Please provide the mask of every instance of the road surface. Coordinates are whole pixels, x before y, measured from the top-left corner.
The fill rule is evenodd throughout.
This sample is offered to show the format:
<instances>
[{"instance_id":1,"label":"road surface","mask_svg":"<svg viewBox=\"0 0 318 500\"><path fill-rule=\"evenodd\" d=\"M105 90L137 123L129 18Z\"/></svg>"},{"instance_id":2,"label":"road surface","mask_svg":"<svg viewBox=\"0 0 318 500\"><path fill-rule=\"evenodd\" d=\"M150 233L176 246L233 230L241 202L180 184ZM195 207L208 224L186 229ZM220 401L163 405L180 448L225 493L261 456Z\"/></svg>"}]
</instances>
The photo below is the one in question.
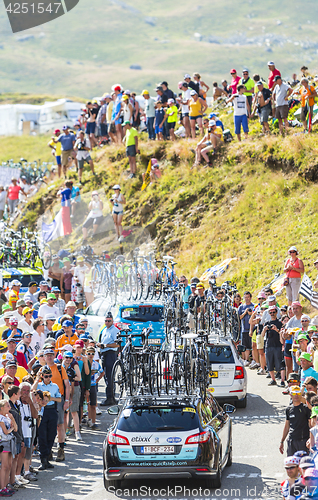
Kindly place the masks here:
<instances>
[{"instance_id":1,"label":"road surface","mask_svg":"<svg viewBox=\"0 0 318 500\"><path fill-rule=\"evenodd\" d=\"M102 475L102 447L105 431L112 419L103 408L99 421L101 431L82 430L83 442L76 443L73 437L68 438L66 449L66 463L55 463L55 469L38 473L38 481L32 483L14 495L14 500L62 500L66 499L97 500L127 498L131 500L155 498L161 500L169 498L223 500L276 499L281 498L278 487L284 478L283 458L278 449L282 434L284 419L284 411L290 397L282 395L282 388L277 386L269 387L265 376L257 376L255 371L248 370L248 400L246 409L238 409L233 415L233 465L223 470L222 486L220 490L199 489L200 485L195 481L188 480L176 481L167 480L127 481L123 483L122 490L116 494L104 491ZM38 465L40 460L36 459L33 465Z\"/></svg>"}]
</instances>

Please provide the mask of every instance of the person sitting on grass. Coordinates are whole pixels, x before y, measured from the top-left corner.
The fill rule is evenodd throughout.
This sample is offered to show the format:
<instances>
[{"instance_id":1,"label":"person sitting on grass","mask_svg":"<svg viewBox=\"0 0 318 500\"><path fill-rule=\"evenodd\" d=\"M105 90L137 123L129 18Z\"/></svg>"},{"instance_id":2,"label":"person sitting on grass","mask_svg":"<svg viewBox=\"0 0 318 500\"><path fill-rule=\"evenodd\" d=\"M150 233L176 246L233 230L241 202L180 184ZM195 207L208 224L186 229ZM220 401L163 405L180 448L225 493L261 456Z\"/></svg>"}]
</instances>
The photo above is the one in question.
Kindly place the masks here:
<instances>
[{"instance_id":1,"label":"person sitting on grass","mask_svg":"<svg viewBox=\"0 0 318 500\"><path fill-rule=\"evenodd\" d=\"M210 151L214 152L223 140L223 136L222 129L215 124L217 123L213 120L210 120L209 127L207 132L203 138L198 144L196 148L196 158L194 166L198 166L201 160L201 156L206 160L206 166L213 166L208 155Z\"/></svg>"}]
</instances>

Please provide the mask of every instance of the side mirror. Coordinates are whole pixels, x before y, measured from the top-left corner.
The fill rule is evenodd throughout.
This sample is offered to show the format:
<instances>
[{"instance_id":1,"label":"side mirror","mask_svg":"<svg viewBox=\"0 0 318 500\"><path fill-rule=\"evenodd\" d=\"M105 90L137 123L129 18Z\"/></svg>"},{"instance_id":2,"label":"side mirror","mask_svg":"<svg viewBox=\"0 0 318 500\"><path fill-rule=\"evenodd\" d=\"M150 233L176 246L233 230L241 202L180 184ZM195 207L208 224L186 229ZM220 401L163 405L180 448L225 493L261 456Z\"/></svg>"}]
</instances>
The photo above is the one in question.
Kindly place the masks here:
<instances>
[{"instance_id":1,"label":"side mirror","mask_svg":"<svg viewBox=\"0 0 318 500\"><path fill-rule=\"evenodd\" d=\"M76 310L76 313L81 314L83 314L83 310L84 309L80 308Z\"/></svg>"},{"instance_id":2,"label":"side mirror","mask_svg":"<svg viewBox=\"0 0 318 500\"><path fill-rule=\"evenodd\" d=\"M223 407L224 412L226 412L228 414L234 413L236 411L236 407L230 404L224 404Z\"/></svg>"},{"instance_id":3,"label":"side mirror","mask_svg":"<svg viewBox=\"0 0 318 500\"><path fill-rule=\"evenodd\" d=\"M118 415L119 413L119 406L117 405L113 405L115 406L112 406L107 409L107 413L110 415Z\"/></svg>"},{"instance_id":4,"label":"side mirror","mask_svg":"<svg viewBox=\"0 0 318 500\"><path fill-rule=\"evenodd\" d=\"M237 351L240 353L242 353L246 351L246 347L243 345L239 344L237 347Z\"/></svg>"}]
</instances>

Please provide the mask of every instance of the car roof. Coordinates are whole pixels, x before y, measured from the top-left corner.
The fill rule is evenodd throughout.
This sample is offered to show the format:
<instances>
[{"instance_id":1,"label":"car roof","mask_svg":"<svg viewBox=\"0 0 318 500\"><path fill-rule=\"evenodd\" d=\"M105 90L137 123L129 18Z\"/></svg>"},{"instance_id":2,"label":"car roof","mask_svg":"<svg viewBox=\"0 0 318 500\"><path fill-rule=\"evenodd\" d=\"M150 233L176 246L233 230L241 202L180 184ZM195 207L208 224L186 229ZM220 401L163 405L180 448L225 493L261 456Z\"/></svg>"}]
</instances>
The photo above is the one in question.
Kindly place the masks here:
<instances>
[{"instance_id":1,"label":"car roof","mask_svg":"<svg viewBox=\"0 0 318 500\"><path fill-rule=\"evenodd\" d=\"M224 337L216 336L210 335L212 336L208 336L208 345L212 345L216 344L221 345L227 345L234 346L233 341L233 339Z\"/></svg>"},{"instance_id":2,"label":"car roof","mask_svg":"<svg viewBox=\"0 0 318 500\"><path fill-rule=\"evenodd\" d=\"M160 307L164 307L164 305L162 302L154 301L148 301L142 302L138 301L135 301L131 302L121 302L118 304L119 308L128 307L150 306L153 307L153 306Z\"/></svg>"}]
</instances>

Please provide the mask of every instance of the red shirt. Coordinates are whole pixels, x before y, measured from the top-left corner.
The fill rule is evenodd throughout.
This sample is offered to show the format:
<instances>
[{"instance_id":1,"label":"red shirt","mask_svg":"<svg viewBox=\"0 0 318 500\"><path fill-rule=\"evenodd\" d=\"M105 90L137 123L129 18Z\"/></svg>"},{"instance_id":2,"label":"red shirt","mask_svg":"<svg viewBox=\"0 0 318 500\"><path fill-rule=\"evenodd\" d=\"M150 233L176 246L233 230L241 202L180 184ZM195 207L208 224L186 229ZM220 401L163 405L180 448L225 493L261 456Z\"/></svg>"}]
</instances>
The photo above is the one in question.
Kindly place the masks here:
<instances>
[{"instance_id":1,"label":"red shirt","mask_svg":"<svg viewBox=\"0 0 318 500\"><path fill-rule=\"evenodd\" d=\"M237 87L240 80L240 77L238 76L234 77L236 78L232 77L232 81L230 87L232 88L233 94L236 94L237 92Z\"/></svg>"},{"instance_id":2,"label":"red shirt","mask_svg":"<svg viewBox=\"0 0 318 500\"><path fill-rule=\"evenodd\" d=\"M8 197L10 200L14 200L18 199L19 195L19 190L20 192L21 188L19 185L10 185L8 191Z\"/></svg>"},{"instance_id":3,"label":"red shirt","mask_svg":"<svg viewBox=\"0 0 318 500\"><path fill-rule=\"evenodd\" d=\"M281 76L281 75L280 71L275 68L273 72L272 70L269 75L268 82L268 86L271 91L274 85L274 80L275 76Z\"/></svg>"}]
</instances>

